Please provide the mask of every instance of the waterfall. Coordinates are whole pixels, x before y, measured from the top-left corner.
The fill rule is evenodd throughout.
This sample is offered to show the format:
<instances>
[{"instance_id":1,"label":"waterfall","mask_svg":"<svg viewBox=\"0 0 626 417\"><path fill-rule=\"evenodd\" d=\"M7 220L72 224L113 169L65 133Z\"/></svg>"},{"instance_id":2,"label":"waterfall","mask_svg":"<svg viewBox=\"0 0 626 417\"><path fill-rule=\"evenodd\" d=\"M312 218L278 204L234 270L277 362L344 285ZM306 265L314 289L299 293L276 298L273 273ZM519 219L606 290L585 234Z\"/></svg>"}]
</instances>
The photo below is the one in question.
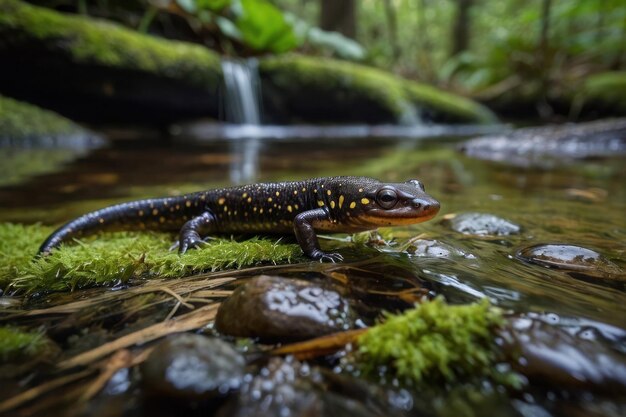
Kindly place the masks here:
<instances>
[{"instance_id":1,"label":"waterfall","mask_svg":"<svg viewBox=\"0 0 626 417\"><path fill-rule=\"evenodd\" d=\"M225 114L227 122L238 124L257 125L261 124L260 95L261 90L260 79L258 73L258 63L256 59L239 60L231 59L223 59L222 63L225 85Z\"/></svg>"}]
</instances>

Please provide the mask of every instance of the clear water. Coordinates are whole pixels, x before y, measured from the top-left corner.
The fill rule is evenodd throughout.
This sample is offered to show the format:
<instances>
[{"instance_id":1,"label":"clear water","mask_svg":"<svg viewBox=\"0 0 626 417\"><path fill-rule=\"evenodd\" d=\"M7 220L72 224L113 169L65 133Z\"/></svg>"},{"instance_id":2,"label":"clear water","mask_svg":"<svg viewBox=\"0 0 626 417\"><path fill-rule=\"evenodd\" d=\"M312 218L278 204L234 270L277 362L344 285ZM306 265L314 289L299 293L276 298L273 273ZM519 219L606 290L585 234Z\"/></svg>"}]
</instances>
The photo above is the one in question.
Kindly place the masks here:
<instances>
[{"instance_id":1,"label":"clear water","mask_svg":"<svg viewBox=\"0 0 626 417\"><path fill-rule=\"evenodd\" d=\"M384 249L379 264L402 264L405 272L428 283L436 293L443 294L453 302L468 302L487 296L496 304L517 313L536 313L574 335L590 328L602 343L617 351L626 352L626 288L624 277L610 280L583 277L522 262L513 255L521 248L540 243L566 243L594 249L626 272L626 160L617 158L598 161L583 161L550 169L520 168L470 159L457 152L458 138L441 136L416 138L399 137L321 138L230 140L213 140L202 143L180 135L169 143L158 144L153 141L122 141L66 163L55 171L45 174L22 172L20 181L0 187L0 221L54 224L106 205L137 198L169 195L248 181L289 180L331 175L367 175L386 181L402 181L418 177L425 185L427 191L441 202L441 211L437 218L425 224L391 230L399 244L417 236L438 242L463 254L454 256L418 256L388 248ZM598 404L600 416L608 409L619 415L626 407L623 399L589 395L582 406L577 399L555 400L547 389L536 404L527 398L511 399L502 414L511 415L551 415L554 404L560 404L557 410L568 410L569 402L581 416ZM440 221L448 215L463 212L483 212L503 217L521 226L521 234L497 238L468 237L451 230ZM353 255L348 245L340 244L349 260L358 261L359 254ZM325 240L322 245L336 244ZM8 153L0 148L0 155Z\"/></svg>"}]
</instances>

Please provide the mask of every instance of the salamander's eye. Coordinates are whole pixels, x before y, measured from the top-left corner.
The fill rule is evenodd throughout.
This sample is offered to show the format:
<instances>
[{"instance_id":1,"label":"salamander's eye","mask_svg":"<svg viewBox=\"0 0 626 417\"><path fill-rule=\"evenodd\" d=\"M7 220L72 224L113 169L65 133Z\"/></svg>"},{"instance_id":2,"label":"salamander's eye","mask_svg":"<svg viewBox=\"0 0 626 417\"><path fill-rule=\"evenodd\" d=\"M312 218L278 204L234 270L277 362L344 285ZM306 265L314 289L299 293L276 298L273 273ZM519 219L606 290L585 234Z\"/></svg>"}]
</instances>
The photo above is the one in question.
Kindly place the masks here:
<instances>
[{"instance_id":1,"label":"salamander's eye","mask_svg":"<svg viewBox=\"0 0 626 417\"><path fill-rule=\"evenodd\" d=\"M393 208L396 204L398 199L397 195L395 191L391 189L382 189L377 193L376 200L377 204L383 208L388 209Z\"/></svg>"}]
</instances>

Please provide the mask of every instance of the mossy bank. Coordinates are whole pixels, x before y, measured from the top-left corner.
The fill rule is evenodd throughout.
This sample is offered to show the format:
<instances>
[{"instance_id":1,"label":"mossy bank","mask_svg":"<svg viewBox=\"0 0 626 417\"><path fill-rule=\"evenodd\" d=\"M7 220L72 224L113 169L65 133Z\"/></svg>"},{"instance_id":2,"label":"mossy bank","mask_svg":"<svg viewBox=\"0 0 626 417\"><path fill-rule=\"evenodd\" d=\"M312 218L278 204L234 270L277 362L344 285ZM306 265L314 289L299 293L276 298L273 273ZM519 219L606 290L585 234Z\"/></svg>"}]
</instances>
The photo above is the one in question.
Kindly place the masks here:
<instances>
[{"instance_id":1,"label":"mossy bank","mask_svg":"<svg viewBox=\"0 0 626 417\"><path fill-rule=\"evenodd\" d=\"M14 0L0 0L0 92L56 110L77 120L92 122L117 122L161 124L198 117L220 119L223 78L220 55L202 46L144 35L114 23L88 17L60 13ZM409 123L421 120L450 123L480 123L494 121L494 115L484 107L468 99L400 78L380 70L343 61L294 55L261 59L260 63L266 122Z\"/></svg>"},{"instance_id":2,"label":"mossy bank","mask_svg":"<svg viewBox=\"0 0 626 417\"><path fill-rule=\"evenodd\" d=\"M439 90L433 87L403 79L381 70L353 63L324 58L290 55L268 58L259 63L264 92L264 106L279 121L294 121L333 122L398 123L409 124L421 120L442 123L490 123L496 120L494 114L485 107L469 99Z\"/></svg>"},{"instance_id":3,"label":"mossy bank","mask_svg":"<svg viewBox=\"0 0 626 417\"><path fill-rule=\"evenodd\" d=\"M0 60L3 64L0 69L0 89L15 97L23 97L42 106L56 109L77 119L90 120L117 120L140 121L147 119L173 120L179 117L218 115L218 91L222 78L220 59L217 54L199 45L161 39L138 33L114 23L88 17L65 14L13 0L0 0Z\"/></svg>"}]
</instances>

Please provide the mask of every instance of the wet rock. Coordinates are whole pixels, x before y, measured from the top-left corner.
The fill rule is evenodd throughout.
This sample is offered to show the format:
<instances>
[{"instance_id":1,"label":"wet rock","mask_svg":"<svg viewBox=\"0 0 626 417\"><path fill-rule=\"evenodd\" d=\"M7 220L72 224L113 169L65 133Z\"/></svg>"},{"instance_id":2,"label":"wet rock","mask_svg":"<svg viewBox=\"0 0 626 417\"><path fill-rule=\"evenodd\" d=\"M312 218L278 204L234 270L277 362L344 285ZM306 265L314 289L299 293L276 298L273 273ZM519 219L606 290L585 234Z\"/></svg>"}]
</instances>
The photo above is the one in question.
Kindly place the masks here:
<instances>
[{"instance_id":1,"label":"wet rock","mask_svg":"<svg viewBox=\"0 0 626 417\"><path fill-rule=\"evenodd\" d=\"M222 396L232 390L239 388L244 376L245 361L241 354L227 343L216 338L210 338L193 334L185 334L167 339L160 343L141 366L144 385L149 392L154 394L183 399L209 399Z\"/></svg>"},{"instance_id":2,"label":"wet rock","mask_svg":"<svg viewBox=\"0 0 626 417\"><path fill-rule=\"evenodd\" d=\"M443 223L449 225L454 231L468 235L487 236L506 236L520 233L521 227L505 219L490 214L482 213L471 213L463 213L446 218Z\"/></svg>"},{"instance_id":3,"label":"wet rock","mask_svg":"<svg viewBox=\"0 0 626 417\"><path fill-rule=\"evenodd\" d=\"M626 154L626 119L609 119L587 123L527 128L517 129L504 134L479 137L466 142L462 145L461 150L470 156L480 159L504 162L511 165L520 166L549 166L561 163L565 160L605 157L609 157L619 154Z\"/></svg>"},{"instance_id":4,"label":"wet rock","mask_svg":"<svg viewBox=\"0 0 626 417\"><path fill-rule=\"evenodd\" d=\"M289 279L273 276L260 276L254 278L234 291L232 295L222 303L218 311L215 324L218 331L225 334L241 337L255 337L267 342L282 342L303 340L352 328L353 323L351 310L348 304L338 292L303 280Z\"/></svg>"},{"instance_id":5,"label":"wet rock","mask_svg":"<svg viewBox=\"0 0 626 417\"><path fill-rule=\"evenodd\" d=\"M609 277L620 274L621 270L618 266L610 262L600 254L590 249L574 245L560 244L537 244L519 250L516 255L521 260L547 267L570 271L582 272L588 275L595 275Z\"/></svg>"},{"instance_id":6,"label":"wet rock","mask_svg":"<svg viewBox=\"0 0 626 417\"><path fill-rule=\"evenodd\" d=\"M320 417L324 416L345 417L358 417L393 416L399 414L386 399L382 399L374 389L353 378L333 374L297 361L289 357L285 359L274 357L248 383L244 384L236 399L230 402L218 412L217 417L240 417L255 416L278 417Z\"/></svg>"},{"instance_id":7,"label":"wet rock","mask_svg":"<svg viewBox=\"0 0 626 417\"><path fill-rule=\"evenodd\" d=\"M503 341L503 348L513 359L513 367L533 382L549 386L574 389L587 389L599 392L613 392L626 393L626 355L617 352L600 343L575 336L559 328L544 322L527 317L518 317L511 319L509 328L502 331Z\"/></svg>"},{"instance_id":8,"label":"wet rock","mask_svg":"<svg viewBox=\"0 0 626 417\"><path fill-rule=\"evenodd\" d=\"M463 257L469 259L475 259L475 256L467 253L448 244L436 240L418 239L413 239L408 242L406 251L412 255L419 257L436 258L444 258L446 259Z\"/></svg>"}]
</instances>

